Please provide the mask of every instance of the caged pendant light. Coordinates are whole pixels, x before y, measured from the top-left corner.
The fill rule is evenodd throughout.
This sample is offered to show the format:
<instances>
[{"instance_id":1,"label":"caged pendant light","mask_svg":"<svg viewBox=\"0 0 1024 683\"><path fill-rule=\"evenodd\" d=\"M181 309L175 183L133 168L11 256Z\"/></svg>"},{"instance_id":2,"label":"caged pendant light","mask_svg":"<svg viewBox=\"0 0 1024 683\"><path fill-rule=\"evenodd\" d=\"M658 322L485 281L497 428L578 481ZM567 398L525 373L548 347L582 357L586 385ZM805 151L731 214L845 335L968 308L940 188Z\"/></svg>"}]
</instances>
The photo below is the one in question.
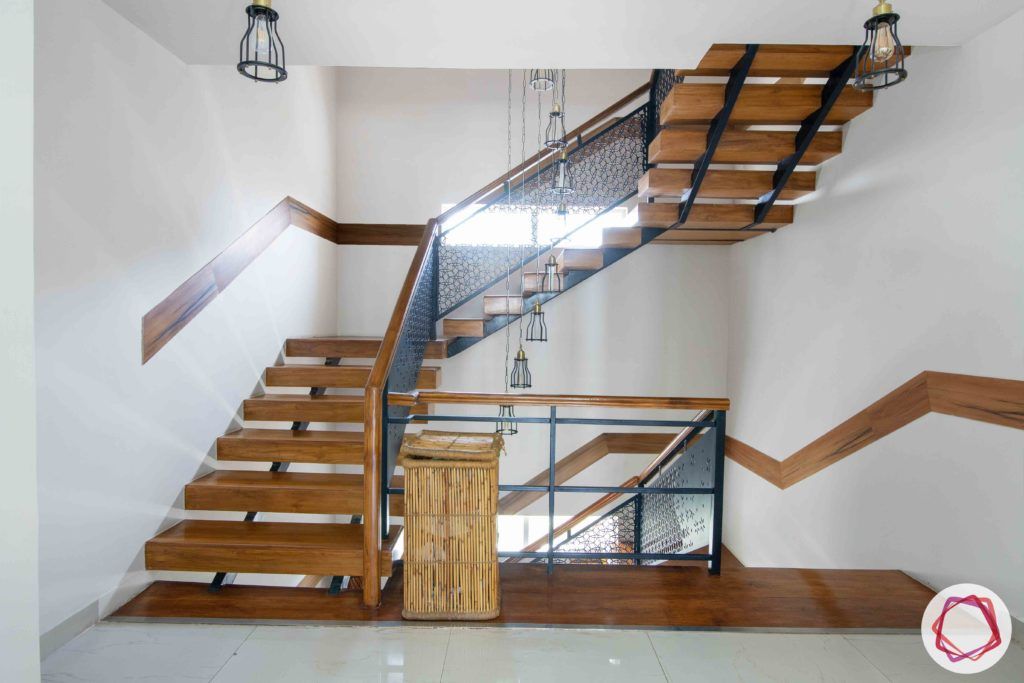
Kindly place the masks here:
<instances>
[{"instance_id":1,"label":"caged pendant light","mask_svg":"<svg viewBox=\"0 0 1024 683\"><path fill-rule=\"evenodd\" d=\"M540 290L544 293L554 293L561 292L562 288L562 276L558 269L557 259L554 254L550 254L548 260L545 264Z\"/></svg>"},{"instance_id":2,"label":"caged pendant light","mask_svg":"<svg viewBox=\"0 0 1024 683\"><path fill-rule=\"evenodd\" d=\"M545 314L539 301L534 303L533 309L530 314L530 321L527 327L526 341L548 342L548 336L547 327L545 321Z\"/></svg>"},{"instance_id":3,"label":"caged pendant light","mask_svg":"<svg viewBox=\"0 0 1024 683\"><path fill-rule=\"evenodd\" d=\"M555 103L549 115L549 121L545 133L544 146L549 149L554 149L558 150L563 149L567 146L564 121L564 115L560 103Z\"/></svg>"},{"instance_id":4,"label":"caged pendant light","mask_svg":"<svg viewBox=\"0 0 1024 683\"><path fill-rule=\"evenodd\" d=\"M517 423L513 405L500 405L498 418L495 424L495 432L502 435L513 435L518 434Z\"/></svg>"},{"instance_id":5,"label":"caged pendant light","mask_svg":"<svg viewBox=\"0 0 1024 683\"><path fill-rule=\"evenodd\" d=\"M515 357L511 377L510 387L521 389L530 388L532 385L532 378L528 366L528 360L524 350L521 345Z\"/></svg>"},{"instance_id":6,"label":"caged pendant light","mask_svg":"<svg viewBox=\"0 0 1024 683\"><path fill-rule=\"evenodd\" d=\"M531 88L536 91L547 91L554 88L556 74L554 69L531 69L530 73L529 82Z\"/></svg>"},{"instance_id":7,"label":"caged pendant light","mask_svg":"<svg viewBox=\"0 0 1024 683\"><path fill-rule=\"evenodd\" d=\"M563 196L571 194L575 191L572 165L564 148L559 158L555 163L553 170L553 174L551 190L554 194Z\"/></svg>"},{"instance_id":8,"label":"caged pendant light","mask_svg":"<svg viewBox=\"0 0 1024 683\"><path fill-rule=\"evenodd\" d=\"M900 16L894 12L891 4L885 0L878 0L878 4L874 7L871 18L864 23L865 39L857 54L857 63L854 87L860 90L868 91L884 89L904 81L908 74L905 68L905 50L899 39L897 26Z\"/></svg>"},{"instance_id":9,"label":"caged pendant light","mask_svg":"<svg viewBox=\"0 0 1024 683\"><path fill-rule=\"evenodd\" d=\"M248 25L239 45L239 62L237 66L239 73L246 77L259 82L281 82L287 78L285 50L277 29L278 13L271 8L271 0L253 0L252 4L247 7L245 11L248 17Z\"/></svg>"}]
</instances>

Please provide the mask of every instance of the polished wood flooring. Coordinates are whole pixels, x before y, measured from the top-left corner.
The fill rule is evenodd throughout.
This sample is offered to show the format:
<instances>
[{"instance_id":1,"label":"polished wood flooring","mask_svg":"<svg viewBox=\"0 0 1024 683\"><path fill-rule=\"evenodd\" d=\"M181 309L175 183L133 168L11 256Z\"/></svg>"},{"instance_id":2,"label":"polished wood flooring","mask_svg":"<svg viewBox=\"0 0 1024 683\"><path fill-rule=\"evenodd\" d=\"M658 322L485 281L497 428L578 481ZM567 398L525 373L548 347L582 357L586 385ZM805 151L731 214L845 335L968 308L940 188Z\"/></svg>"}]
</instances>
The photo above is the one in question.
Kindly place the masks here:
<instances>
[{"instance_id":1,"label":"polished wood flooring","mask_svg":"<svg viewBox=\"0 0 1024 683\"><path fill-rule=\"evenodd\" d=\"M721 628L919 629L921 614L934 592L899 571L748 568L725 562L721 576L710 576L703 566L661 566L657 567L559 566L549 576L544 565L502 564L502 613L498 620L481 624ZM402 572L399 565L383 592L383 605L376 611L362 609L358 590L331 597L323 589L244 586L226 586L217 594L209 593L205 584L157 581L113 615L113 619L164 619L182 621L401 622Z\"/></svg>"}]
</instances>

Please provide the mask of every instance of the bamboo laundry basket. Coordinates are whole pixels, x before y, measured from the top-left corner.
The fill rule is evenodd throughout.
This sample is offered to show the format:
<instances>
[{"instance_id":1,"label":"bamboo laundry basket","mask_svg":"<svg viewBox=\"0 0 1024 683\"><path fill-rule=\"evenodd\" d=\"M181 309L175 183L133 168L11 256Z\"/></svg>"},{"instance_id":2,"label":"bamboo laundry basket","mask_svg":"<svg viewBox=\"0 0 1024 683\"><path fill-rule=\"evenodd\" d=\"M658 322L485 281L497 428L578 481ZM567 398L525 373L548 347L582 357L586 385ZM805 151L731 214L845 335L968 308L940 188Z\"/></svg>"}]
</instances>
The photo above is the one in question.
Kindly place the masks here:
<instances>
[{"instance_id":1,"label":"bamboo laundry basket","mask_svg":"<svg viewBox=\"0 0 1024 683\"><path fill-rule=\"evenodd\" d=\"M401 451L401 462L405 471L405 491L404 618L420 620L485 620L497 618L500 611L500 590L497 550L498 457L504 443L498 434L473 434L433 431L406 436Z\"/></svg>"}]
</instances>

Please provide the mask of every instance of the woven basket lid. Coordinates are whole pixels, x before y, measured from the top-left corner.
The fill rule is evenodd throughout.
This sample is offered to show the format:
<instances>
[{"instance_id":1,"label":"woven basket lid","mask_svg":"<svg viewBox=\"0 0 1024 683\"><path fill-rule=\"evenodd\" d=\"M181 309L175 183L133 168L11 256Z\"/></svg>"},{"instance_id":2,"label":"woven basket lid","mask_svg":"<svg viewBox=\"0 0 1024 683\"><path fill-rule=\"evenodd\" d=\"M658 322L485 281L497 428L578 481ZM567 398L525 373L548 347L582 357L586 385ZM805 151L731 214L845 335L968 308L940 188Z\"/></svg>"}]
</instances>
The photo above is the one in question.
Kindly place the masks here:
<instances>
[{"instance_id":1,"label":"woven basket lid","mask_svg":"<svg viewBox=\"0 0 1024 683\"><path fill-rule=\"evenodd\" d=\"M475 461L489 461L497 459L504 444L501 435L494 433L467 433L424 430L416 434L409 434L404 438L400 456L404 458L423 459Z\"/></svg>"}]
</instances>

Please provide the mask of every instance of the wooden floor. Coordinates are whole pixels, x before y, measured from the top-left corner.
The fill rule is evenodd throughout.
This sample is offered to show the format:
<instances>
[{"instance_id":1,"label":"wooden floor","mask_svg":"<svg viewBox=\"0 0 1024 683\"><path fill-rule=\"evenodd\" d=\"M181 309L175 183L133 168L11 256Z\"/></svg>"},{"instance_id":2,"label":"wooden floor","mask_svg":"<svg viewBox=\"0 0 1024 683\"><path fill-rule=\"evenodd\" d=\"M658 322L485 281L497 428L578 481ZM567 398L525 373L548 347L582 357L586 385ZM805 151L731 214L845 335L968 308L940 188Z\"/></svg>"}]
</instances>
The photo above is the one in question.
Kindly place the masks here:
<instances>
[{"instance_id":1,"label":"wooden floor","mask_svg":"<svg viewBox=\"0 0 1024 683\"><path fill-rule=\"evenodd\" d=\"M922 612L934 592L900 572L873 570L827 570L724 567L721 576L709 576L704 567L682 566L637 567L559 566L549 576L544 565L502 564L502 615L491 624L657 627L859 629L919 629ZM180 621L212 621L401 622L402 571L399 566L384 591L382 607L375 611L362 609L358 590L331 597L323 589L240 586L226 586L217 594L208 593L205 584L157 581L113 615L112 619L164 619Z\"/></svg>"}]
</instances>

